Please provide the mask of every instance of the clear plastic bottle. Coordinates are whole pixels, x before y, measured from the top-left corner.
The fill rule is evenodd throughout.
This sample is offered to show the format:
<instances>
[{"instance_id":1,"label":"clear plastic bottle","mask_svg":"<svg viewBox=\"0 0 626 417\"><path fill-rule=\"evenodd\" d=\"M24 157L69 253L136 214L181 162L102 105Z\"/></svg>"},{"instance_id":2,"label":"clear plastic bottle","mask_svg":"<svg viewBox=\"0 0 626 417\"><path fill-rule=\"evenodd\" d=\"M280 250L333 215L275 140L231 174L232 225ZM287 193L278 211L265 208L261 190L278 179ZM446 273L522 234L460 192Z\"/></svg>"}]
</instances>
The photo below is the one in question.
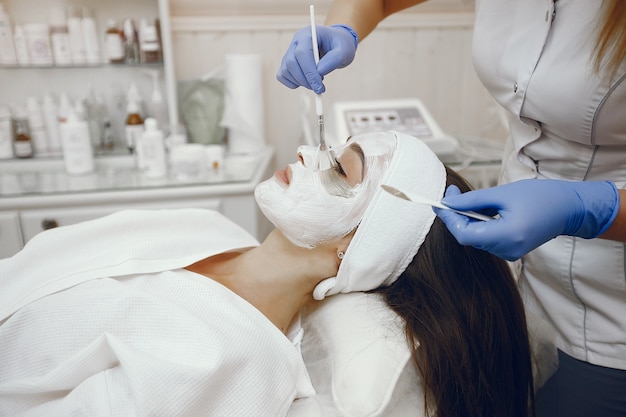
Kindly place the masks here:
<instances>
[{"instance_id":1,"label":"clear plastic bottle","mask_svg":"<svg viewBox=\"0 0 626 417\"><path fill-rule=\"evenodd\" d=\"M4 5L0 2L0 65L16 65L17 61L14 44L13 34L11 24L11 19L4 9Z\"/></svg>"},{"instance_id":2,"label":"clear plastic bottle","mask_svg":"<svg viewBox=\"0 0 626 417\"><path fill-rule=\"evenodd\" d=\"M138 37L134 22L132 18L128 18L124 20L123 26L124 40L125 62L129 64L135 64L140 62L139 51L139 46Z\"/></svg>"}]
</instances>

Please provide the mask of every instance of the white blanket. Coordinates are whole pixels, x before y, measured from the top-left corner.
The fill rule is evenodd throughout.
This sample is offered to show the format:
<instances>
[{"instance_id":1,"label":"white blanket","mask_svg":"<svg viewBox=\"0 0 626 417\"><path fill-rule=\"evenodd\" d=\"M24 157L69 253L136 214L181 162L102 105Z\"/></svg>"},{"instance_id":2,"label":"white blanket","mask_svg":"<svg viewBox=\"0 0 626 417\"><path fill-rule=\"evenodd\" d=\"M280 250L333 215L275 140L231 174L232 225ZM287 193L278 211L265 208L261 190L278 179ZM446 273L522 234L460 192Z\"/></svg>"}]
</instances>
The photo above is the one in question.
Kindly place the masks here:
<instances>
[{"instance_id":1,"label":"white blanket","mask_svg":"<svg viewBox=\"0 0 626 417\"><path fill-rule=\"evenodd\" d=\"M0 387L0 415L23 416L61 415L86 416L281 416L286 414L294 399L314 394L298 348L255 308L219 283L180 268L212 254L257 245L253 238L218 214L201 210L178 210L170 212L126 212L92 222L42 233L15 257L0 262L0 321ZM77 261L82 257L90 258L86 264ZM151 227L132 227L141 223ZM158 244L166 237L165 245Z\"/></svg>"}]
</instances>

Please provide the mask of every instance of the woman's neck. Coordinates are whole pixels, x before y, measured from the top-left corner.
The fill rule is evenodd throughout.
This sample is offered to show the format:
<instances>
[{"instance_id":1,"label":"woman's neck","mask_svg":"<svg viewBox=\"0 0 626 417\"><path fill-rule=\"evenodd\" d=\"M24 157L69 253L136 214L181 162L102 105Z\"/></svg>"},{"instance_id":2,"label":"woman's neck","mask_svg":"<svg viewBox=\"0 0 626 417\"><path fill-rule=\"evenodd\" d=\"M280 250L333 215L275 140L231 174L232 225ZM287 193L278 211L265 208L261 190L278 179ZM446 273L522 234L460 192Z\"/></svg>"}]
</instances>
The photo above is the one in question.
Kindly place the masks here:
<instances>
[{"instance_id":1,"label":"woman's neck","mask_svg":"<svg viewBox=\"0 0 626 417\"><path fill-rule=\"evenodd\" d=\"M311 250L305 249L297 251L266 243L262 245L245 252L219 254L190 265L186 269L206 276L222 284L254 306L285 334L292 321L306 303L312 300L311 294L316 284L325 277L316 272L319 268L314 261L319 261Z\"/></svg>"}]
</instances>

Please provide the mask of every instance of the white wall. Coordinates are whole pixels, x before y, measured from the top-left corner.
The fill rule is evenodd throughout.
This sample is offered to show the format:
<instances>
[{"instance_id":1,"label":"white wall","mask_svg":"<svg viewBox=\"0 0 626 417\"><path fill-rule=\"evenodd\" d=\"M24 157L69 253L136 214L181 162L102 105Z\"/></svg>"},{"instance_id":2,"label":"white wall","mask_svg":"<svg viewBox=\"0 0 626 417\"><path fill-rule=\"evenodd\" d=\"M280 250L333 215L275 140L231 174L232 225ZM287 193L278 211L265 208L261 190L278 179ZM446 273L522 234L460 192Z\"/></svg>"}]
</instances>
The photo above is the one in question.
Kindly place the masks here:
<instances>
[{"instance_id":1,"label":"white wall","mask_svg":"<svg viewBox=\"0 0 626 417\"><path fill-rule=\"evenodd\" d=\"M501 140L505 133L496 120L493 102L476 77L471 62L471 46L473 15L466 0L439 0L439 4L459 3L450 11L446 7L405 11L389 18L380 24L379 28L359 45L355 62L348 67L328 75L325 81L327 92L324 97L328 133L333 132L332 103L336 101L364 99L417 97L422 100L445 131L459 137L482 137ZM222 64L224 55L230 53L257 53L263 56L265 87L264 94L266 125L266 141L276 149L275 167L282 167L295 159L295 150L301 139L301 94L313 98L313 93L305 89L290 90L275 80L275 74L295 30L308 25L308 6L299 14L245 14L238 8L238 14L211 15L195 0L174 0L171 7L175 70L178 80L199 77ZM315 113L310 112L311 121L315 123ZM321 14L317 22L323 22L324 18Z\"/></svg>"}]
</instances>

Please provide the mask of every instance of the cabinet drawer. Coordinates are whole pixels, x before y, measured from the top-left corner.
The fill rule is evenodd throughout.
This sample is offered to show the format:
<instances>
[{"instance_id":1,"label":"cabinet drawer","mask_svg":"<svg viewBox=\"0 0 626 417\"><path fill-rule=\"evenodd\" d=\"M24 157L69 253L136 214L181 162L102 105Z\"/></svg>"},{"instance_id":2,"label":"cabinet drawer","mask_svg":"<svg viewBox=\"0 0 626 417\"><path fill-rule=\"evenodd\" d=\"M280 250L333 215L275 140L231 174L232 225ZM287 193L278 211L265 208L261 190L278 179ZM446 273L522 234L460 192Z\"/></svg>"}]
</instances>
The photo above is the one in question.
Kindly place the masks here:
<instances>
[{"instance_id":1,"label":"cabinet drawer","mask_svg":"<svg viewBox=\"0 0 626 417\"><path fill-rule=\"evenodd\" d=\"M44 230L55 227L73 224L102 217L120 210L131 209L165 209L188 208L202 208L222 211L222 203L221 199L199 199L197 200L181 200L170 202L151 202L123 205L99 206L88 206L72 208L42 209L24 210L19 213L19 220L23 242L27 242L35 235Z\"/></svg>"}]
</instances>

